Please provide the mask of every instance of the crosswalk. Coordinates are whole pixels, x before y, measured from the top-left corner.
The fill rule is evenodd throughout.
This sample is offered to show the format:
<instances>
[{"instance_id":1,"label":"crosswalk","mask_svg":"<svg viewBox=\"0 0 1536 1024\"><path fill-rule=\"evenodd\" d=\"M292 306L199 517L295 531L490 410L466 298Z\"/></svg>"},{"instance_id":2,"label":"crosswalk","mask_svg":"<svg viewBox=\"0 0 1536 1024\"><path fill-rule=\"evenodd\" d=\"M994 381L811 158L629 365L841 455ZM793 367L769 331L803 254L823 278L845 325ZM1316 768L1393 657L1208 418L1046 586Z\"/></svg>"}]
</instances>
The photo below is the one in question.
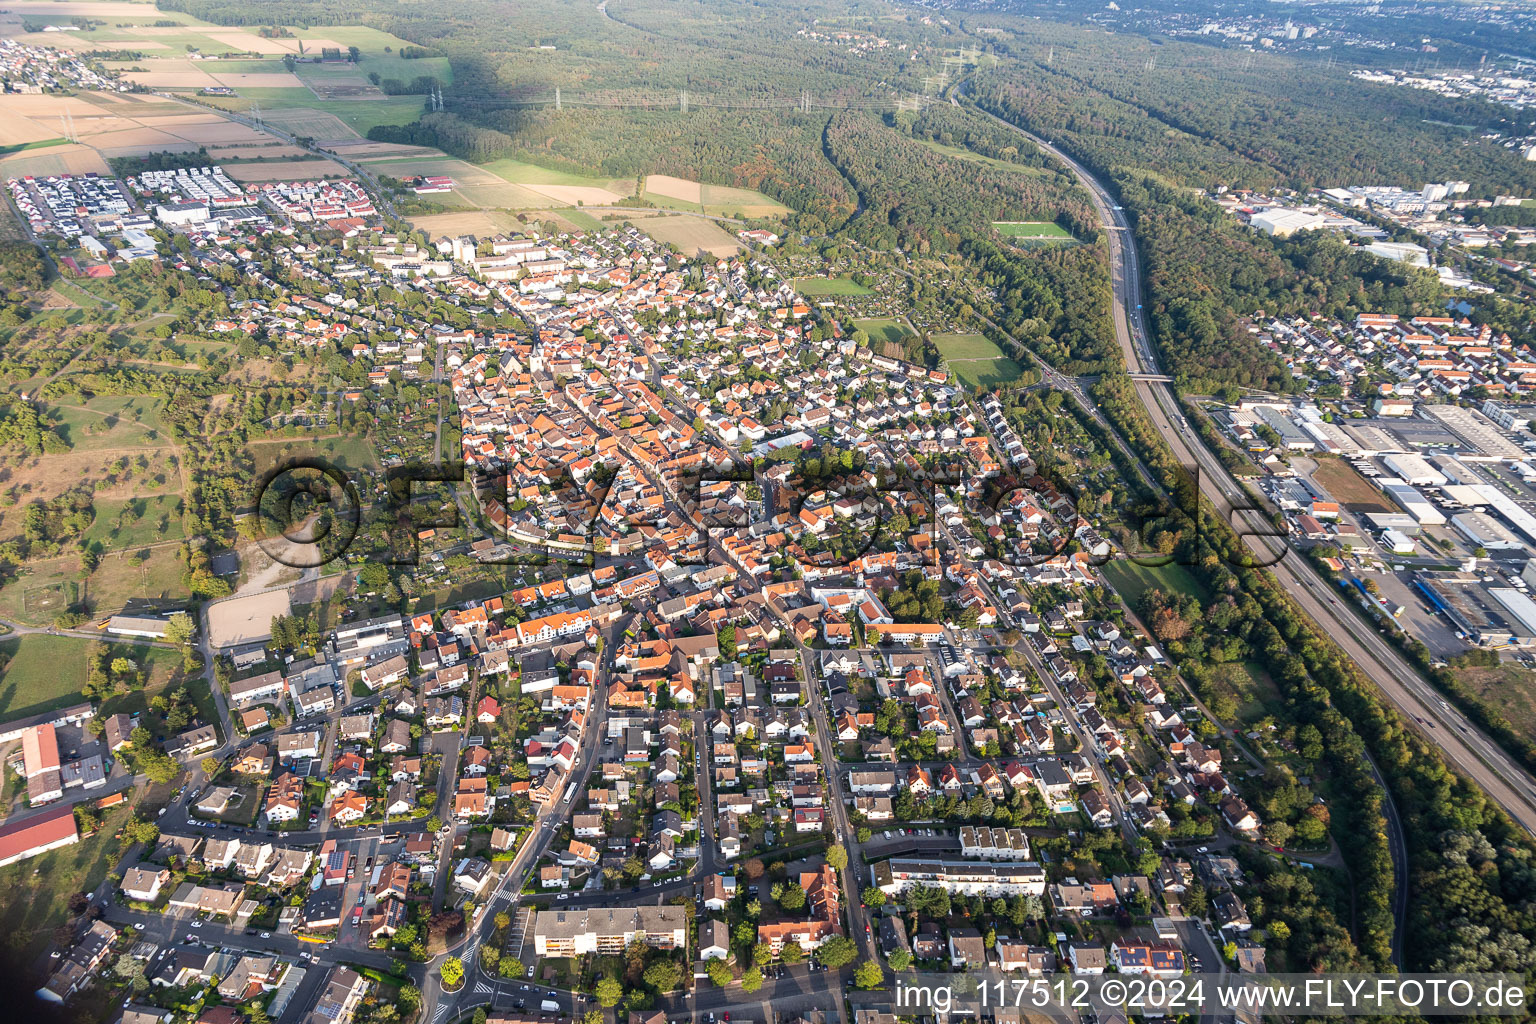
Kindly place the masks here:
<instances>
[{"instance_id":1,"label":"crosswalk","mask_svg":"<svg viewBox=\"0 0 1536 1024\"><path fill-rule=\"evenodd\" d=\"M473 972L476 968L476 956L481 939L478 932L464 948L460 955L467 972Z\"/></svg>"}]
</instances>

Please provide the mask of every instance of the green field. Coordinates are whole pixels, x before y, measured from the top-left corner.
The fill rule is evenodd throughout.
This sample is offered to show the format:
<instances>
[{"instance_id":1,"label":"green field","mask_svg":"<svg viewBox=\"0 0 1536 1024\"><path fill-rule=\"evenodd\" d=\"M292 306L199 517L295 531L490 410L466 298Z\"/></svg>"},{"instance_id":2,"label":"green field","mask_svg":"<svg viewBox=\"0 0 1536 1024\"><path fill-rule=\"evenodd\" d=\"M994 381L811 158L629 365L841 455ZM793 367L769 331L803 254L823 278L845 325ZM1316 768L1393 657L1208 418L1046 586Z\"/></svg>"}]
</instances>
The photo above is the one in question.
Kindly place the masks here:
<instances>
[{"instance_id":1,"label":"green field","mask_svg":"<svg viewBox=\"0 0 1536 1024\"><path fill-rule=\"evenodd\" d=\"M160 416L165 400L153 396L100 396L85 400L77 396L66 396L45 411L45 416L58 423L58 431L76 451L88 451L106 448L143 447L165 447L169 442Z\"/></svg>"},{"instance_id":2,"label":"green field","mask_svg":"<svg viewBox=\"0 0 1536 1024\"><path fill-rule=\"evenodd\" d=\"M957 334L935 334L931 336L941 355L947 360L976 360L1000 358L1006 356L1001 348L983 335L967 333Z\"/></svg>"},{"instance_id":3,"label":"green field","mask_svg":"<svg viewBox=\"0 0 1536 1024\"><path fill-rule=\"evenodd\" d=\"M80 689L86 678L86 653L93 641L72 637L31 634L0 642L0 660L5 663L0 672L0 719L9 719L64 707L81 701Z\"/></svg>"},{"instance_id":4,"label":"green field","mask_svg":"<svg viewBox=\"0 0 1536 1024\"><path fill-rule=\"evenodd\" d=\"M1171 564L1157 568L1147 567L1122 556L1110 559L1102 568L1103 574L1130 607L1135 608L1142 594L1149 590L1158 589L1165 592L1193 595L1204 600L1207 596L1202 586L1183 566Z\"/></svg>"},{"instance_id":5,"label":"green field","mask_svg":"<svg viewBox=\"0 0 1536 1024\"><path fill-rule=\"evenodd\" d=\"M824 278L794 278L791 283L796 292L802 295L815 297L824 296L857 296L873 294L871 290L846 277Z\"/></svg>"},{"instance_id":6,"label":"green field","mask_svg":"<svg viewBox=\"0 0 1536 1024\"><path fill-rule=\"evenodd\" d=\"M252 100L258 100L264 112L304 108L334 115L359 135L378 125L398 125L411 123L419 117L425 106L425 96L403 96L350 100L320 100L308 88L253 88L241 87L237 96L199 96L199 102L228 111L244 114L249 112ZM280 118L269 118L280 128L284 125Z\"/></svg>"},{"instance_id":7,"label":"green field","mask_svg":"<svg viewBox=\"0 0 1536 1024\"><path fill-rule=\"evenodd\" d=\"M1002 171L1035 176L1043 176L1052 173L1045 169L1016 164L1003 160L983 155L961 147L946 145L932 139L912 139L920 144L933 151L954 158L983 164Z\"/></svg>"},{"instance_id":8,"label":"green field","mask_svg":"<svg viewBox=\"0 0 1536 1024\"><path fill-rule=\"evenodd\" d=\"M961 333L957 334L935 334L930 337L950 368L961 382L975 389L982 389L1015 381L1022 375L1023 370L1018 363L1008 356L993 342L980 334Z\"/></svg>"},{"instance_id":9,"label":"green field","mask_svg":"<svg viewBox=\"0 0 1536 1024\"><path fill-rule=\"evenodd\" d=\"M576 228L591 231L601 230L605 225L594 216L574 208L565 208L557 211L554 215L564 220Z\"/></svg>"},{"instance_id":10,"label":"green field","mask_svg":"<svg viewBox=\"0 0 1536 1024\"><path fill-rule=\"evenodd\" d=\"M993 226L999 233L1008 237L1032 239L1057 239L1068 240L1074 236L1055 222L993 222Z\"/></svg>"},{"instance_id":11,"label":"green field","mask_svg":"<svg viewBox=\"0 0 1536 1024\"><path fill-rule=\"evenodd\" d=\"M96 518L83 537L87 542L104 550L137 547L162 541L183 539L184 535L182 512L183 500L181 494L161 494L125 500L98 500L94 502Z\"/></svg>"},{"instance_id":12,"label":"green field","mask_svg":"<svg viewBox=\"0 0 1536 1024\"><path fill-rule=\"evenodd\" d=\"M8 156L16 153L53 147L65 144L69 140L61 138L48 139L6 146L0 146L0 156Z\"/></svg>"},{"instance_id":13,"label":"green field","mask_svg":"<svg viewBox=\"0 0 1536 1024\"><path fill-rule=\"evenodd\" d=\"M296 458L322 458L347 471L361 469L370 470L379 467L374 447L366 438L350 437L307 438L296 437L252 442L247 446L255 460L257 472L262 472L281 461ZM357 480L358 486L363 487L368 482Z\"/></svg>"},{"instance_id":14,"label":"green field","mask_svg":"<svg viewBox=\"0 0 1536 1024\"><path fill-rule=\"evenodd\" d=\"M865 319L853 321L854 327L867 335L872 343L885 342L899 345L913 333L901 322L893 319Z\"/></svg>"}]
</instances>

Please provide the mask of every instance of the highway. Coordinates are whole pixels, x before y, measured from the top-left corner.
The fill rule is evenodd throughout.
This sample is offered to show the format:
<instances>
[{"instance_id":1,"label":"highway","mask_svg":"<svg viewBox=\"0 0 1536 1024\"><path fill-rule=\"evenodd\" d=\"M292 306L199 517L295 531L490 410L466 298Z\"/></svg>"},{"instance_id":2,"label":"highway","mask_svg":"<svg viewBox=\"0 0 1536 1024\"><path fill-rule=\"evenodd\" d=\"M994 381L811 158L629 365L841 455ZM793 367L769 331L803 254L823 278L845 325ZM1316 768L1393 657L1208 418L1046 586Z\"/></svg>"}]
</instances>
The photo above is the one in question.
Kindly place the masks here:
<instances>
[{"instance_id":1,"label":"highway","mask_svg":"<svg viewBox=\"0 0 1536 1024\"><path fill-rule=\"evenodd\" d=\"M1143 378L1132 381L1148 415L1181 464L1198 468L1199 489L1240 533L1256 564L1269 565L1286 591L1398 709L1423 725L1422 735L1440 748L1450 763L1481 786L1516 822L1536 836L1536 791L1531 776L1461 714L1450 706L1402 655L1334 594L1326 581L1280 537L1268 536L1274 529L1264 512L1233 507L1245 499L1240 485L1195 434L1179 406L1171 385L1164 380ZM1109 193L1085 168L1049 142L982 110L984 115L1026 137L1069 167L1091 194L1109 240L1116 334L1131 372L1161 377L1145 325L1138 254L1128 219Z\"/></svg>"}]
</instances>

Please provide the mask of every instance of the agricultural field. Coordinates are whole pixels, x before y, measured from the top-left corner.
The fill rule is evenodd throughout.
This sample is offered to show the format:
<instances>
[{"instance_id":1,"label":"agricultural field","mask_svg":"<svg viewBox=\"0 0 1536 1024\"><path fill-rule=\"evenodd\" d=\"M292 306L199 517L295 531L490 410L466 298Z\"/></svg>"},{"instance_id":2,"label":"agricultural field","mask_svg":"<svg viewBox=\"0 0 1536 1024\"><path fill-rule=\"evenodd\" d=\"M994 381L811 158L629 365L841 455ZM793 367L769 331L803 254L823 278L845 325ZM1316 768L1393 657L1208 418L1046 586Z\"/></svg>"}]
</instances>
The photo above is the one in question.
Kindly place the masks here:
<instances>
[{"instance_id":1,"label":"agricultural field","mask_svg":"<svg viewBox=\"0 0 1536 1024\"><path fill-rule=\"evenodd\" d=\"M1070 232L1053 222L993 222L993 227L1002 235L1012 238L1039 240L1069 240L1073 237Z\"/></svg>"},{"instance_id":2,"label":"agricultural field","mask_svg":"<svg viewBox=\"0 0 1536 1024\"><path fill-rule=\"evenodd\" d=\"M411 123L424 109L425 96L402 96L323 100L309 87L296 88L241 88L237 96L207 96L198 98L198 102L223 110L244 114L249 112L253 100L260 104L263 121L299 136L309 137L319 141L341 140L356 141L377 125Z\"/></svg>"},{"instance_id":3,"label":"agricultural field","mask_svg":"<svg viewBox=\"0 0 1536 1024\"><path fill-rule=\"evenodd\" d=\"M711 216L742 218L775 217L787 212L788 208L755 190L704 183L665 175L650 175L645 178L642 197L654 205L686 212L702 213Z\"/></svg>"},{"instance_id":4,"label":"agricultural field","mask_svg":"<svg viewBox=\"0 0 1536 1024\"><path fill-rule=\"evenodd\" d=\"M509 158L505 158L478 165L504 180L533 185L562 185L596 187L607 189L626 195L634 194L634 182L628 179L614 179L589 176Z\"/></svg>"},{"instance_id":5,"label":"agricultural field","mask_svg":"<svg viewBox=\"0 0 1536 1024\"><path fill-rule=\"evenodd\" d=\"M893 319L867 319L853 321L853 326L862 331L869 337L871 344L886 343L900 345L913 334L903 323Z\"/></svg>"},{"instance_id":6,"label":"agricultural field","mask_svg":"<svg viewBox=\"0 0 1536 1024\"><path fill-rule=\"evenodd\" d=\"M226 166L225 171L232 180L239 182L254 182L279 181L328 177L340 178L351 177L351 172L331 159L311 159L254 163L239 163Z\"/></svg>"},{"instance_id":7,"label":"agricultural field","mask_svg":"<svg viewBox=\"0 0 1536 1024\"><path fill-rule=\"evenodd\" d=\"M453 237L464 234L483 235L508 234L519 230L524 226L514 214L498 210L478 210L409 217L412 227L424 231L432 238Z\"/></svg>"},{"instance_id":8,"label":"agricultural field","mask_svg":"<svg viewBox=\"0 0 1536 1024\"><path fill-rule=\"evenodd\" d=\"M35 176L51 176L67 174L110 174L110 169L104 158L92 148L77 144L66 144L38 150L23 150L0 157L0 178ZM4 105L0 102L0 118L3 118Z\"/></svg>"},{"instance_id":9,"label":"agricultural field","mask_svg":"<svg viewBox=\"0 0 1536 1024\"><path fill-rule=\"evenodd\" d=\"M974 388L980 389L1017 380L1024 373L1018 363L1006 356L996 344L979 334L934 334L932 340L950 368L962 382Z\"/></svg>"},{"instance_id":10,"label":"agricultural field","mask_svg":"<svg viewBox=\"0 0 1536 1024\"><path fill-rule=\"evenodd\" d=\"M685 254L691 255L701 249L715 256L735 255L741 248L737 239L714 222L698 217L676 215L652 217L638 222L638 226L646 233L660 242L676 245Z\"/></svg>"},{"instance_id":11,"label":"agricultural field","mask_svg":"<svg viewBox=\"0 0 1536 1024\"><path fill-rule=\"evenodd\" d=\"M797 278L792 280L791 285L798 294L809 297L846 296L860 296L873 294L872 290L847 277L835 277L829 278L817 277L815 278Z\"/></svg>"},{"instance_id":12,"label":"agricultural field","mask_svg":"<svg viewBox=\"0 0 1536 1024\"><path fill-rule=\"evenodd\" d=\"M423 203L440 203L449 207L467 206L477 209L519 210L548 206L551 200L530 187L509 182L486 167L479 166L429 150L423 150L417 155L361 158L371 173L403 179L424 175L444 175L453 178L456 187L451 192L412 197Z\"/></svg>"}]
</instances>

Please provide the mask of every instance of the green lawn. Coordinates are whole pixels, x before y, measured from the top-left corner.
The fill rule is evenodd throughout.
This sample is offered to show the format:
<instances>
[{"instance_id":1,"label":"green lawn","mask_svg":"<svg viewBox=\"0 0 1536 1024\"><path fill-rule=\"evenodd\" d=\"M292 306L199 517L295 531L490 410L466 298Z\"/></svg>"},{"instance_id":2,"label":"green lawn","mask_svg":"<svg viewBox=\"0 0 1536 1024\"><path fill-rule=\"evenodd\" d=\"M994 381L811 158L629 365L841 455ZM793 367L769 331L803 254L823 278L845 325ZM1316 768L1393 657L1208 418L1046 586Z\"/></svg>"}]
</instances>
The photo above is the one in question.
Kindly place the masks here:
<instances>
[{"instance_id":1,"label":"green lawn","mask_svg":"<svg viewBox=\"0 0 1536 1024\"><path fill-rule=\"evenodd\" d=\"M857 296L873 294L872 290L861 285L847 277L819 278L797 278L790 283L798 293L805 296Z\"/></svg>"},{"instance_id":2,"label":"green lawn","mask_svg":"<svg viewBox=\"0 0 1536 1024\"><path fill-rule=\"evenodd\" d=\"M1072 239L1071 233L1054 222L993 222L993 226L999 233L1009 237L1036 239Z\"/></svg>"},{"instance_id":3,"label":"green lawn","mask_svg":"<svg viewBox=\"0 0 1536 1024\"><path fill-rule=\"evenodd\" d=\"M866 319L853 321L854 327L865 332L872 342L885 342L899 345L913 333L903 324L895 319Z\"/></svg>"},{"instance_id":4,"label":"green lawn","mask_svg":"<svg viewBox=\"0 0 1536 1024\"><path fill-rule=\"evenodd\" d=\"M1005 356L992 359L976 359L950 362L949 366L960 382L976 390L983 390L994 386L1008 384L1019 379L1023 373L1023 368L1015 361Z\"/></svg>"},{"instance_id":5,"label":"green lawn","mask_svg":"<svg viewBox=\"0 0 1536 1024\"><path fill-rule=\"evenodd\" d=\"M1108 581L1132 608L1136 606L1142 594L1151 589L1196 596L1203 601L1207 596L1202 586L1184 567L1176 564L1153 568L1139 564L1127 558L1117 557L1107 562L1102 568Z\"/></svg>"},{"instance_id":6,"label":"green lawn","mask_svg":"<svg viewBox=\"0 0 1536 1024\"><path fill-rule=\"evenodd\" d=\"M1005 354L994 342L978 333L935 334L931 338L950 368L961 382L975 389L981 389L1018 380L1023 371L1019 364Z\"/></svg>"},{"instance_id":7,"label":"green lawn","mask_svg":"<svg viewBox=\"0 0 1536 1024\"><path fill-rule=\"evenodd\" d=\"M81 701L80 689L86 678L86 653L92 641L70 637L31 634L0 642L0 661L5 664L0 670L0 721L68 706Z\"/></svg>"},{"instance_id":8,"label":"green lawn","mask_svg":"<svg viewBox=\"0 0 1536 1024\"><path fill-rule=\"evenodd\" d=\"M992 359L1004 357L1005 353L993 342L983 335L970 333L936 334L931 336L942 357L949 360Z\"/></svg>"}]
</instances>

